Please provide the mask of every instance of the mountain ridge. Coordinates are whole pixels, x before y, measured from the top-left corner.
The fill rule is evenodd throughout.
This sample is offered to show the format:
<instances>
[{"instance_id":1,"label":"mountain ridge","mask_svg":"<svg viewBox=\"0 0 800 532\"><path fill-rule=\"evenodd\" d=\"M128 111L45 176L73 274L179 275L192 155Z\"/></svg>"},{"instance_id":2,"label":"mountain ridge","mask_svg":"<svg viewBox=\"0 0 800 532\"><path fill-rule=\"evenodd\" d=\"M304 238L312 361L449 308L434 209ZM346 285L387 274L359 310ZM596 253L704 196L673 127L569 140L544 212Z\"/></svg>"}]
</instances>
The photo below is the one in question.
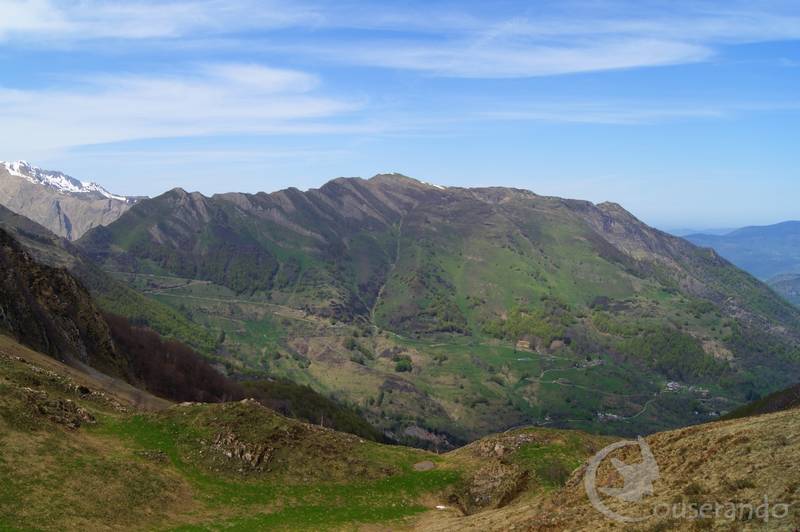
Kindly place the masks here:
<instances>
[{"instance_id":1,"label":"mountain ridge","mask_svg":"<svg viewBox=\"0 0 800 532\"><path fill-rule=\"evenodd\" d=\"M94 182L84 182L58 171L46 170L32 165L26 161L19 160L14 162L0 161L0 163L10 175L27 179L32 183L45 186L66 194L97 194L105 198L131 203L137 200L133 197L120 196L113 194L100 185Z\"/></svg>"},{"instance_id":2,"label":"mountain ridge","mask_svg":"<svg viewBox=\"0 0 800 532\"><path fill-rule=\"evenodd\" d=\"M243 368L264 366L365 407L372 421L387 432L463 441L529 421L602 431L651 431L710 418L800 378L796 347L800 334L800 313L761 283L714 252L647 226L619 205L541 196L529 191L499 187L440 188L396 174L368 179L338 178L305 193L292 188L270 193L229 193L210 196L175 190L138 203L111 225L92 230L76 243L87 255L135 285L155 292L160 300L191 313L195 321L226 331L219 352ZM617 379L628 379L633 399L602 389ZM668 381L680 381L685 392L674 397L664 393ZM699 415L688 409L693 396L704 405ZM760 350L764 343L772 348L766 359ZM597 390L586 374L603 383Z\"/></svg>"},{"instance_id":3,"label":"mountain ridge","mask_svg":"<svg viewBox=\"0 0 800 532\"><path fill-rule=\"evenodd\" d=\"M733 263L764 281L782 274L800 273L800 225L799 221L786 221L777 224L762 226L750 226L734 230L724 235L712 235L700 234L688 235L683 238L697 245L714 249Z\"/></svg>"},{"instance_id":4,"label":"mountain ridge","mask_svg":"<svg viewBox=\"0 0 800 532\"><path fill-rule=\"evenodd\" d=\"M57 234L70 240L75 240L93 227L111 222L142 198L115 195L94 182L84 182L57 171L43 170L24 161L0 162L0 204L39 223Z\"/></svg>"}]
</instances>

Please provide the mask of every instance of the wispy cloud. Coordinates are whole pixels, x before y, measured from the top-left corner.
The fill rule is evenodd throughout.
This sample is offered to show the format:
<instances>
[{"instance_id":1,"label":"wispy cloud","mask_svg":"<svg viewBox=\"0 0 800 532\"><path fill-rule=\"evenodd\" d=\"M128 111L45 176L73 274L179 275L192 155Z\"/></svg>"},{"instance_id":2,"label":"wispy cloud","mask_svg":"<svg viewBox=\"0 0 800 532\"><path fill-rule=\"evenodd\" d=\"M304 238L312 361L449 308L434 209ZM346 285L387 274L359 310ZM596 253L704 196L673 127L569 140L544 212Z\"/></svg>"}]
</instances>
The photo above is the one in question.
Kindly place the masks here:
<instances>
[{"instance_id":1,"label":"wispy cloud","mask_svg":"<svg viewBox=\"0 0 800 532\"><path fill-rule=\"evenodd\" d=\"M39 149L171 136L190 136L232 133L253 133L313 131L317 128L331 128L331 123L316 124L316 120L332 120L361 107L361 102L316 95L312 89L319 83L316 77L303 72L271 68L253 64L212 64L201 66L180 75L168 76L117 75L92 77L67 89L54 88L25 90L0 88L0 115L4 121L0 133L0 143L7 149L35 146Z\"/></svg>"},{"instance_id":2,"label":"wispy cloud","mask_svg":"<svg viewBox=\"0 0 800 532\"><path fill-rule=\"evenodd\" d=\"M657 124L687 120L733 118L751 113L796 112L800 109L800 101L730 102L708 101L704 102L636 101L574 101L553 100L534 104L518 105L512 108L490 110L478 113L478 119L497 121L519 121L586 124L631 125Z\"/></svg>"},{"instance_id":3,"label":"wispy cloud","mask_svg":"<svg viewBox=\"0 0 800 532\"><path fill-rule=\"evenodd\" d=\"M43 0L0 0L0 39L11 38L35 42L39 45L69 41L77 42L101 39L127 39L174 38L196 34L229 34L252 29L270 29L300 25L312 25L320 16L312 7L279 0L195 0L134 0L123 2L96 0L66 1Z\"/></svg>"},{"instance_id":4,"label":"wispy cloud","mask_svg":"<svg viewBox=\"0 0 800 532\"><path fill-rule=\"evenodd\" d=\"M422 45L417 43L403 44L374 43L340 48L319 48L312 51L316 55L325 55L334 60L338 58L358 64L391 68L416 70L442 76L477 78L510 78L544 76L643 67L650 67L702 61L711 56L713 51L705 47L677 42L646 40L619 40L615 39L592 43L555 45L526 44L507 42L464 42Z\"/></svg>"},{"instance_id":5,"label":"wispy cloud","mask_svg":"<svg viewBox=\"0 0 800 532\"><path fill-rule=\"evenodd\" d=\"M476 10L473 3L449 5L462 16L454 17L452 12L428 11L391 12L391 16L377 16L369 9L346 19L351 26L375 28L400 32L414 31L414 38L366 38L362 40L325 42L316 46L296 45L285 49L324 57L332 61L387 68L413 70L441 76L476 78L519 78L694 63L711 59L724 45L800 39L800 6L780 1L743 2L732 0L724 3L695 2L673 2L661 5L644 2L543 2L536 9L519 6L514 10ZM327 13L326 24L346 24L341 18Z\"/></svg>"},{"instance_id":6,"label":"wispy cloud","mask_svg":"<svg viewBox=\"0 0 800 532\"><path fill-rule=\"evenodd\" d=\"M629 102L573 102L569 103L559 102L541 103L508 110L489 111L480 114L481 118L500 121L519 121L621 125L635 125L659 123L685 119L719 118L732 115L733 110L712 104L706 105L688 104L684 105L666 104L645 104Z\"/></svg>"},{"instance_id":7,"label":"wispy cloud","mask_svg":"<svg viewBox=\"0 0 800 532\"><path fill-rule=\"evenodd\" d=\"M334 2L322 0L195 0L134 0L122 3L97 0L66 1L46 0L0 0L0 40L13 38L15 45L33 43L37 46L90 43L105 39L136 40L168 39L170 46L188 45L216 47L220 45L263 48L295 54L304 53L339 63L419 71L440 76L494 78L526 77L691 63L710 59L722 44L800 39L800 5L782 0L660 3L613 1L591 2L569 1L509 4L493 8L491 3L447 2L436 4L410 4ZM304 42L284 41L269 34L271 30L291 27L305 31L326 30Z\"/></svg>"},{"instance_id":8,"label":"wispy cloud","mask_svg":"<svg viewBox=\"0 0 800 532\"><path fill-rule=\"evenodd\" d=\"M688 119L721 118L744 109L700 102L675 105L620 102L530 102L520 99L512 109L498 108L494 98L425 116L408 109L394 109L395 115L381 121L381 109L366 106L366 97L344 98L329 95L320 77L309 71L268 67L253 58L290 59L293 65L311 57L314 67L344 64L421 72L427 76L492 79L538 77L702 62L714 57L722 45L775 40L800 39L800 6L776 1L674 2L667 4L605 0L601 2L562 1L538 3L535 9L523 3L496 9L487 3L447 2L434 5L386 4L317 0L132 0L124 3L99 0L0 0L0 46L72 46L101 51L114 44L124 52L160 46L170 54L183 46L208 47L247 60L199 65L186 59L176 61L169 76L120 72L107 62L104 74L71 72L63 84L24 89L0 84L0 140L7 150L34 145L41 149L179 136L280 133L438 132L463 121L498 120L612 124L639 124ZM357 120L350 120L354 111L364 111ZM286 28L300 29L287 37Z\"/></svg>"}]
</instances>

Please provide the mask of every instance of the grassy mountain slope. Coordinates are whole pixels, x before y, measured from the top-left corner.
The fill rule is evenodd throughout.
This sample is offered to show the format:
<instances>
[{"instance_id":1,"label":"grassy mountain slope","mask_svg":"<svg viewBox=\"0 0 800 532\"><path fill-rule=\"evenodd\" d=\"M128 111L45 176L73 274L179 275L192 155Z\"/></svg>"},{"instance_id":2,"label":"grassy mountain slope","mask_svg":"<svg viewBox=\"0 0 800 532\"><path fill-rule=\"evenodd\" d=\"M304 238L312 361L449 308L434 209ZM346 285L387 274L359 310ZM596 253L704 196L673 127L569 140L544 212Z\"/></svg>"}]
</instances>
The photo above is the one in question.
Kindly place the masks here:
<instances>
[{"instance_id":1,"label":"grassy mountain slope","mask_svg":"<svg viewBox=\"0 0 800 532\"><path fill-rule=\"evenodd\" d=\"M116 376L125 376L129 374L127 360L117 354L114 348L110 333L91 297L80 284L66 271L38 264L10 234L0 228L0 309L0 330L15 337L21 342L63 361L84 363Z\"/></svg>"},{"instance_id":2,"label":"grassy mountain slope","mask_svg":"<svg viewBox=\"0 0 800 532\"><path fill-rule=\"evenodd\" d=\"M97 303L103 310L124 316L139 324L149 326L166 336L177 338L207 353L213 352L215 339L208 331L189 320L178 311L143 295L116 280L84 256L80 250L68 241L53 234L49 230L25 217L15 213L0 205L0 226L11 234L40 263L59 268L65 268L81 282L90 292Z\"/></svg>"},{"instance_id":3,"label":"grassy mountain slope","mask_svg":"<svg viewBox=\"0 0 800 532\"><path fill-rule=\"evenodd\" d=\"M724 235L706 235L702 234L688 235L686 239L700 246L713 248L721 255L739 267L761 279L766 280L781 274L800 272L800 221L789 221L773 225L742 228Z\"/></svg>"},{"instance_id":4,"label":"grassy mountain slope","mask_svg":"<svg viewBox=\"0 0 800 532\"><path fill-rule=\"evenodd\" d=\"M621 523L604 518L589 502L584 485L585 465L574 472L567 481L564 488L542 496L528 498L497 510L464 517L443 512L426 514L417 524L420 530L430 531L469 530L595 531L618 530L656 531L665 530L793 530L800 521L800 489L798 465L794 456L799 452L800 410L795 410L653 434L646 438L659 469L659 477L653 484L653 494L635 502L625 502L601 495L602 502L617 513L645 520L635 523ZM622 478L611 465L611 459L616 458L627 464L641 463L642 459L637 447L626 447L611 454L597 470L598 488L621 488ZM763 508L765 497L772 505L765 515ZM702 517L697 513L705 503L709 506Z\"/></svg>"},{"instance_id":5,"label":"grassy mountain slope","mask_svg":"<svg viewBox=\"0 0 800 532\"><path fill-rule=\"evenodd\" d=\"M283 417L251 401L222 404L164 404L151 397L68 368L0 335L0 489L0 528L50 530L123 528L129 530L318 530L322 529L461 530L619 530L621 525L604 520L587 502L582 481L584 462L614 439L550 429L521 429L486 438L444 456L397 446L385 446ZM771 501L792 504L788 518L768 523L775 529L785 529L800 518L797 462L800 410L657 433L647 438L661 472L645 504L687 502L730 502L760 504L766 494ZM745 526L770 529L757 519L729 521L719 518L699 521L657 520L642 523L642 529L730 529ZM601 486L619 486L607 463L600 470ZM613 455L630 464L639 460L638 455L624 451ZM615 509L635 514L642 507L630 504ZM136 402L150 406L149 412L134 407Z\"/></svg>"},{"instance_id":6,"label":"grassy mountain slope","mask_svg":"<svg viewBox=\"0 0 800 532\"><path fill-rule=\"evenodd\" d=\"M800 306L800 274L782 274L768 280L768 283L771 288L790 302L797 306Z\"/></svg>"},{"instance_id":7,"label":"grassy mountain slope","mask_svg":"<svg viewBox=\"0 0 800 532\"><path fill-rule=\"evenodd\" d=\"M115 223L87 234L80 244L92 257L112 268L140 273L171 274L181 277L211 281L238 294L268 293L271 300L278 302L291 301L295 307L309 307L315 314L347 318L365 314L376 296L391 257L393 226L408 209L425 194L425 187L408 179L382 188L360 180L335 180L316 191L305 193L292 189L272 194L222 194L211 198L177 189L135 205L127 216Z\"/></svg>"},{"instance_id":8,"label":"grassy mountain slope","mask_svg":"<svg viewBox=\"0 0 800 532\"><path fill-rule=\"evenodd\" d=\"M224 332L219 349L236 368L268 369L364 408L373 423L403 441L443 447L526 422L620 434L636 434L706 420L800 378L800 313L761 283L712 252L644 225L619 206L539 196L524 190L438 188L395 174L365 179L340 179L305 193L292 189L271 194L228 194L209 197L176 190L136 205L112 225L89 232L78 245L128 283L191 315L195 321Z\"/></svg>"},{"instance_id":9,"label":"grassy mountain slope","mask_svg":"<svg viewBox=\"0 0 800 532\"><path fill-rule=\"evenodd\" d=\"M484 505L499 504L500 498L514 499L520 490L536 490L562 481L561 470L550 475L540 461L527 459L517 462L498 478L510 481L505 488L480 485L473 472L492 461L470 455L448 458L415 449L380 445L360 438L285 418L253 401L213 405L191 404L162 407L150 414L132 408L126 395L118 394L89 377L75 374L0 336L0 471L6 480L0 487L0 529L34 528L44 530L123 528L200 530L224 528L232 530L349 528L358 523L379 523L411 526L408 518L424 512L440 501L449 505L471 489L488 497ZM596 446L596 438L570 434L568 446L556 430L523 437L519 446L546 446L555 457L563 454L566 468L584 459ZM512 458L520 450L508 448Z\"/></svg>"},{"instance_id":10,"label":"grassy mountain slope","mask_svg":"<svg viewBox=\"0 0 800 532\"><path fill-rule=\"evenodd\" d=\"M371 440L384 440L381 434L365 421L355 409L342 405L308 388L284 379L268 377L262 373L240 383L222 374L201 355L186 345L174 340L165 339L151 329L133 326L127 318L101 313L92 298L79 281L63 268L55 268L38 263L10 234L0 228L0 331L13 336L22 343L89 372L104 372L169 400L215 402L252 397L287 415L360 435Z\"/></svg>"},{"instance_id":11,"label":"grassy mountain slope","mask_svg":"<svg viewBox=\"0 0 800 532\"><path fill-rule=\"evenodd\" d=\"M109 327L116 351L128 360L132 383L157 396L178 402L221 402L255 398L262 404L287 416L363 437L375 441L383 441L382 435L371 426L353 409L337 403L308 388L284 379L277 379L263 375L245 380L237 380L223 375L198 353L181 343L164 339L150 329L131 326L129 321L123 317L105 314L104 318Z\"/></svg>"},{"instance_id":12,"label":"grassy mountain slope","mask_svg":"<svg viewBox=\"0 0 800 532\"><path fill-rule=\"evenodd\" d=\"M800 407L800 384L778 391L751 403L742 406L727 414L723 419L734 419L782 411Z\"/></svg>"}]
</instances>

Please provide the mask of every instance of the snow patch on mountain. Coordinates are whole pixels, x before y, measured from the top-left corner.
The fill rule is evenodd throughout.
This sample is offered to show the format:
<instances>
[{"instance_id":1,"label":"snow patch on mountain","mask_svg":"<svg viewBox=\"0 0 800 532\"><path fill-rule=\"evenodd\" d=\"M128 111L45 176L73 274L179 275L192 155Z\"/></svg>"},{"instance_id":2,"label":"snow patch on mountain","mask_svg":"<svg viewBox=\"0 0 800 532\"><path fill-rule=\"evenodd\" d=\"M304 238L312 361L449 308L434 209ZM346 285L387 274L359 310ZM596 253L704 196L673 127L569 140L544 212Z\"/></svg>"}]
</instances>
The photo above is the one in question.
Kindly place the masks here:
<instances>
[{"instance_id":1,"label":"snow patch on mountain","mask_svg":"<svg viewBox=\"0 0 800 532\"><path fill-rule=\"evenodd\" d=\"M420 181L424 184L441 190L445 190L447 187L440 185L424 181Z\"/></svg>"},{"instance_id":2,"label":"snow patch on mountain","mask_svg":"<svg viewBox=\"0 0 800 532\"><path fill-rule=\"evenodd\" d=\"M0 160L0 166L4 167L9 174L26 179L32 183L44 186L65 194L88 194L99 195L106 198L127 203L133 203L136 199L113 194L95 182L84 182L67 175L61 172L46 170L33 166L26 161L6 162Z\"/></svg>"}]
</instances>

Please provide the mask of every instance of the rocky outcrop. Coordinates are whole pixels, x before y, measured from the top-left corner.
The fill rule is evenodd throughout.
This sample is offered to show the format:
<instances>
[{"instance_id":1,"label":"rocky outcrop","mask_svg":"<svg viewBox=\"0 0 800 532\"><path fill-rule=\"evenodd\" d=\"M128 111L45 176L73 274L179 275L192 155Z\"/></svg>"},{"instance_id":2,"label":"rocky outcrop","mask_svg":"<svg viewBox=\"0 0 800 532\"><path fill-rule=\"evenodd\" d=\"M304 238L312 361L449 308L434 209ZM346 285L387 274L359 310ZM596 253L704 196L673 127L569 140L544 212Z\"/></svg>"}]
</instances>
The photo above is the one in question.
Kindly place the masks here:
<instances>
[{"instance_id":1,"label":"rocky outcrop","mask_svg":"<svg viewBox=\"0 0 800 532\"><path fill-rule=\"evenodd\" d=\"M240 469L245 468L250 471L264 471L269 463L273 453L274 449L263 443L259 444L248 443L241 440L232 432L218 434L214 439L211 446L214 451L223 456L228 460L238 462Z\"/></svg>"},{"instance_id":2,"label":"rocky outcrop","mask_svg":"<svg viewBox=\"0 0 800 532\"><path fill-rule=\"evenodd\" d=\"M77 360L111 375L124 376L127 371L127 362L115 352L108 327L88 293L78 281L64 269L41 265L32 258L13 237L0 228L0 329L16 338L19 342L62 361Z\"/></svg>"},{"instance_id":3,"label":"rocky outcrop","mask_svg":"<svg viewBox=\"0 0 800 532\"><path fill-rule=\"evenodd\" d=\"M45 417L54 423L65 426L66 428L74 430L85 424L92 424L96 423L95 417L88 411L69 399L50 398L47 393L41 390L35 390L28 388L24 388L31 406L35 413Z\"/></svg>"},{"instance_id":4,"label":"rocky outcrop","mask_svg":"<svg viewBox=\"0 0 800 532\"><path fill-rule=\"evenodd\" d=\"M512 501L527 488L529 477L528 472L517 465L492 461L483 466L473 474L466 478L461 488L449 498L450 503L458 507L464 515L470 515L486 509L501 508Z\"/></svg>"}]
</instances>

